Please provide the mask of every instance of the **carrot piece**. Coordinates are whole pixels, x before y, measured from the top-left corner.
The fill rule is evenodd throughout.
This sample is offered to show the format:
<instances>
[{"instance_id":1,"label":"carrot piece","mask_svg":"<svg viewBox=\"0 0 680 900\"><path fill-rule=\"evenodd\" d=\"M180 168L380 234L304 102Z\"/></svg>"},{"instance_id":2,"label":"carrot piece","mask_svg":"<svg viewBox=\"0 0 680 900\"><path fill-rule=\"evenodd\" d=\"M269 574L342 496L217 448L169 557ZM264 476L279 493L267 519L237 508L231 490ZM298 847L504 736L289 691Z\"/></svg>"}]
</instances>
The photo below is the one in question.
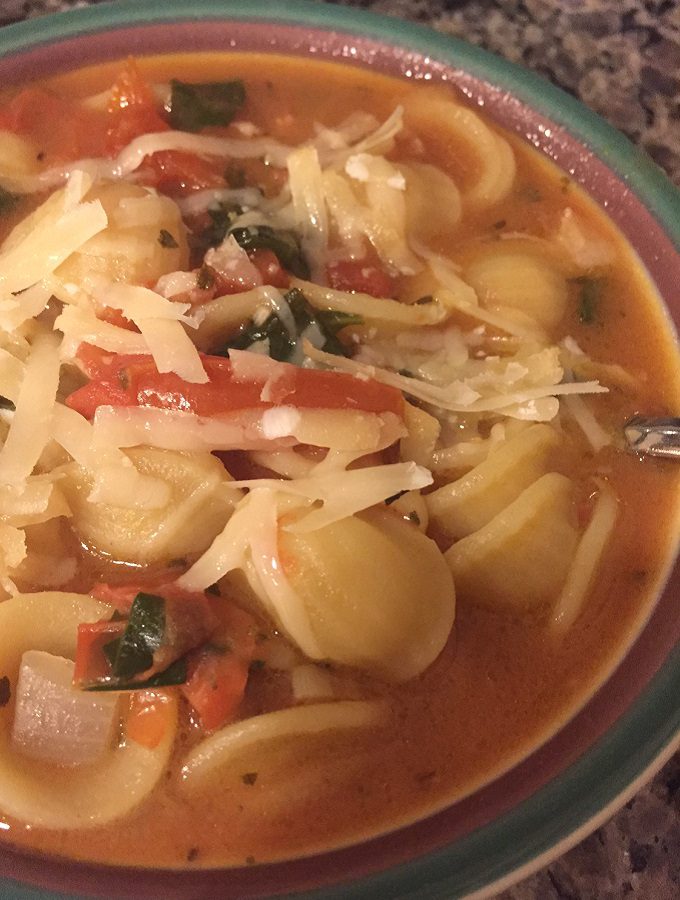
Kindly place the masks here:
<instances>
[{"instance_id":1,"label":"carrot piece","mask_svg":"<svg viewBox=\"0 0 680 900\"><path fill-rule=\"evenodd\" d=\"M125 736L148 749L153 749L158 746L166 733L171 721L173 706L172 699L167 692L146 689L131 692L128 711L125 720Z\"/></svg>"}]
</instances>

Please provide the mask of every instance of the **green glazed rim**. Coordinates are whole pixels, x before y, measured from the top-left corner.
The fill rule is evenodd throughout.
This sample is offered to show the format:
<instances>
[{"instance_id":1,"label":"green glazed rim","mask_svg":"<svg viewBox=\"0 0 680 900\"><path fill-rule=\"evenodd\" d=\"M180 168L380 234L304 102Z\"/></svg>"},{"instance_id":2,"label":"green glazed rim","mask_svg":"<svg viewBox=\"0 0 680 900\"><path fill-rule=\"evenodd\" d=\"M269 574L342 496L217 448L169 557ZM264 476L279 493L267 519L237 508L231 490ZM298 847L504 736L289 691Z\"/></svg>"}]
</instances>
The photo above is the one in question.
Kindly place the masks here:
<instances>
[{"instance_id":1,"label":"green glazed rim","mask_svg":"<svg viewBox=\"0 0 680 900\"><path fill-rule=\"evenodd\" d=\"M604 736L558 776L508 812L444 848L354 882L288 896L334 900L386 900L390 898L441 900L490 894L516 878L544 865L610 816L674 750L680 741L680 647L675 648L641 694ZM356 9L303 0L248 0L121 0L23 22L0 29L0 56L11 56L42 45L90 33L146 24L217 20L258 21L341 32L413 52L499 87L560 126L596 156L641 200L676 248L680 249L680 193L653 161L615 129L568 94L538 76L488 52L422 26ZM0 879L0 895L23 900L58 900L69 895L21 886L10 880Z\"/></svg>"}]
</instances>

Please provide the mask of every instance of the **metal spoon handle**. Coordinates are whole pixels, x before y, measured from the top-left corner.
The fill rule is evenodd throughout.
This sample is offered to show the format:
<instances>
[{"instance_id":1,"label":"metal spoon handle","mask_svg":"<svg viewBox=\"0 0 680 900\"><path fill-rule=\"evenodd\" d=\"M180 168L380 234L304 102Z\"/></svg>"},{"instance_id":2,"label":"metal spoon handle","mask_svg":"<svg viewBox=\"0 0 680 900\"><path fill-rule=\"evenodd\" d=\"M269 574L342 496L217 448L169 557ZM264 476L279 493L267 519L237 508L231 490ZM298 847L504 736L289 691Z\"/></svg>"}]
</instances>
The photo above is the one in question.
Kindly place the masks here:
<instances>
[{"instance_id":1,"label":"metal spoon handle","mask_svg":"<svg viewBox=\"0 0 680 900\"><path fill-rule=\"evenodd\" d=\"M680 459L680 418L651 418L637 415L624 424L624 434L629 447L636 452L659 457Z\"/></svg>"}]
</instances>

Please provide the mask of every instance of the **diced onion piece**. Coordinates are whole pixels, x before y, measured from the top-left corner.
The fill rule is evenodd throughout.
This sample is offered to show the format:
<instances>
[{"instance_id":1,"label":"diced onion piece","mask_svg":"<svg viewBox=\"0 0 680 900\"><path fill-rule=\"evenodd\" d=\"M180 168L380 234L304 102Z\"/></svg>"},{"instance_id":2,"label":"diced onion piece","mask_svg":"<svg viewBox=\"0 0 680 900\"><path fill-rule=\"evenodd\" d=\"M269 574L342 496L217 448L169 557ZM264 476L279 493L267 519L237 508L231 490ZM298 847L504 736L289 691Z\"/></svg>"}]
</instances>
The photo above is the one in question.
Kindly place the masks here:
<instances>
[{"instance_id":1,"label":"diced onion piece","mask_svg":"<svg viewBox=\"0 0 680 900\"><path fill-rule=\"evenodd\" d=\"M12 743L15 749L32 758L66 766L81 765L95 762L107 751L112 749L119 695L114 693L88 692L72 687L74 663L70 660L38 650L29 650L23 653L16 690L17 699L12 732Z\"/></svg>"},{"instance_id":2,"label":"diced onion piece","mask_svg":"<svg viewBox=\"0 0 680 900\"><path fill-rule=\"evenodd\" d=\"M602 479L598 479L598 493L591 519L579 542L574 559L562 591L553 609L551 620L552 631L561 635L575 622L582 610L588 591L591 586L601 559L613 532L618 515L618 500L612 488Z\"/></svg>"},{"instance_id":3,"label":"diced onion piece","mask_svg":"<svg viewBox=\"0 0 680 900\"><path fill-rule=\"evenodd\" d=\"M0 451L0 482L18 484L30 475L50 436L52 412L55 402L59 376L59 340L56 334L41 334L35 338L16 400L16 408L5 444Z\"/></svg>"},{"instance_id":4,"label":"diced onion piece","mask_svg":"<svg viewBox=\"0 0 680 900\"><path fill-rule=\"evenodd\" d=\"M307 664L294 667L290 674L293 697L296 702L315 700L332 699L335 693L332 680L328 673L315 664Z\"/></svg>"},{"instance_id":5,"label":"diced onion piece","mask_svg":"<svg viewBox=\"0 0 680 900\"><path fill-rule=\"evenodd\" d=\"M255 716L225 727L205 740L185 758L181 771L181 789L186 793L199 789L210 777L219 777L220 773L233 765L233 761L242 752L263 743L266 751L274 742L297 739L305 735L319 734L328 731L377 727L385 719L385 708L377 702L357 701L338 701L338 702L314 704L286 709Z\"/></svg>"}]
</instances>

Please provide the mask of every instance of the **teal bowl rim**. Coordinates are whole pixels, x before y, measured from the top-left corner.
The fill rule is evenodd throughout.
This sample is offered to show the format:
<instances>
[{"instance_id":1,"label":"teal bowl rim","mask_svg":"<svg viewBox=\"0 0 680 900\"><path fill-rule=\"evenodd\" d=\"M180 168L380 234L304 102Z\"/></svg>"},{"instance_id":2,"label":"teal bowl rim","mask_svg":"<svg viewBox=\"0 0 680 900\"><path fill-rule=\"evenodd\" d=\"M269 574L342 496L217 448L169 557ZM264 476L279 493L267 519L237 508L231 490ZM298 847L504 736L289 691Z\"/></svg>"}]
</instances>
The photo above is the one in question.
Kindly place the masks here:
<instances>
[{"instance_id":1,"label":"teal bowl rim","mask_svg":"<svg viewBox=\"0 0 680 900\"><path fill-rule=\"evenodd\" d=\"M680 728L680 647L676 647L633 704L599 740L558 776L499 818L438 850L354 882L286 896L338 900L378 900L401 897L449 900L499 889L520 872L524 876L573 844L589 825L594 826L628 796L679 743ZM26 21L0 29L0 58L21 53L44 44L117 28L167 22L220 20L257 21L338 31L417 53L495 85L560 126L592 152L642 201L676 248L680 249L680 193L655 163L624 136L573 97L537 75L484 50L421 25L360 10L304 0L251 0L247 5L235 0L168 0L121 0ZM57 900L71 895L23 886L9 879L0 879L0 894L9 889L17 900Z\"/></svg>"}]
</instances>

